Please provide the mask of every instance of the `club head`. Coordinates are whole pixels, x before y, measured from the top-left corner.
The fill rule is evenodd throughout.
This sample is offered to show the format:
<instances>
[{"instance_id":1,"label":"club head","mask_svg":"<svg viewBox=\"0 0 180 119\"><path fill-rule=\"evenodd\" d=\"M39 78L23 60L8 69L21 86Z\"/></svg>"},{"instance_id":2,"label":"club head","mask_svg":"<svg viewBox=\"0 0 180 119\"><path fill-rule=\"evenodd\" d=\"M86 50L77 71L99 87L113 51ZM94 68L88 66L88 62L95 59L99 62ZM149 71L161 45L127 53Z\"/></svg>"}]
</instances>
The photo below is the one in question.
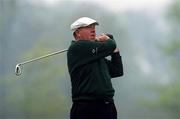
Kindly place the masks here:
<instances>
[{"instance_id":1,"label":"club head","mask_svg":"<svg viewBox=\"0 0 180 119\"><path fill-rule=\"evenodd\" d=\"M21 69L19 65L16 65L15 72L16 75L18 76L22 74Z\"/></svg>"}]
</instances>

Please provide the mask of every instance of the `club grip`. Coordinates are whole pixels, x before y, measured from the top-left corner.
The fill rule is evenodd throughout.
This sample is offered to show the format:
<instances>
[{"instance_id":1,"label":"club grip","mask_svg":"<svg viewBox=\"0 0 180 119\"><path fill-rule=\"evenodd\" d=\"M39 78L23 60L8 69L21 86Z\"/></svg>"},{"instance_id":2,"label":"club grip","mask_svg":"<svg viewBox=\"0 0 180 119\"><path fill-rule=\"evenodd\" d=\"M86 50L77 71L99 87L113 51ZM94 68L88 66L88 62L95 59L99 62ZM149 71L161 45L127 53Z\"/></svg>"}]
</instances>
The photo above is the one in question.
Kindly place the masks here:
<instances>
[{"instance_id":1,"label":"club grip","mask_svg":"<svg viewBox=\"0 0 180 119\"><path fill-rule=\"evenodd\" d=\"M113 35L111 34L107 34L109 33L105 34L110 38L113 39Z\"/></svg>"}]
</instances>

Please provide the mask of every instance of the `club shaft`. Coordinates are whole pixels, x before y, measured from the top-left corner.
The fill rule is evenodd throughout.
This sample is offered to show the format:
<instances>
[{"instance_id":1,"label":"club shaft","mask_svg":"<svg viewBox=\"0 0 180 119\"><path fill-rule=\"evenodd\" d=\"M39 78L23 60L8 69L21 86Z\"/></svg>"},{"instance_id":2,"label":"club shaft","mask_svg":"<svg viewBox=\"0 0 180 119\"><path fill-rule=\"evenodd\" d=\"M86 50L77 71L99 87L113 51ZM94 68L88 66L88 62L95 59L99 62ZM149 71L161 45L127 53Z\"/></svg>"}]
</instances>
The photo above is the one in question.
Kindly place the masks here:
<instances>
[{"instance_id":1,"label":"club shaft","mask_svg":"<svg viewBox=\"0 0 180 119\"><path fill-rule=\"evenodd\" d=\"M26 61L22 62L16 65L18 65L18 66L26 64L32 62L45 58L58 54L62 53L67 51L69 49L64 49L53 53L49 53L51 54L46 55L36 58Z\"/></svg>"}]
</instances>

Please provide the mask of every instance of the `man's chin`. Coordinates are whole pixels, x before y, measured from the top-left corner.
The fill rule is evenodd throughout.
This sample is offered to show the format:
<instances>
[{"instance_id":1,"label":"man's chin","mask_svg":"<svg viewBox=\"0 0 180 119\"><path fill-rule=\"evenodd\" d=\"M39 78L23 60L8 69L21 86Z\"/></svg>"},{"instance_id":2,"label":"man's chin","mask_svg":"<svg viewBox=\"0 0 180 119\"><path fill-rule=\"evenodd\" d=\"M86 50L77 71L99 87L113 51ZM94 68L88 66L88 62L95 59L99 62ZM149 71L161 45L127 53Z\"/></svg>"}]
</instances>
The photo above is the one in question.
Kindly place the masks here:
<instances>
[{"instance_id":1,"label":"man's chin","mask_svg":"<svg viewBox=\"0 0 180 119\"><path fill-rule=\"evenodd\" d=\"M92 36L94 37L89 38L92 40L96 40L96 37Z\"/></svg>"},{"instance_id":2,"label":"man's chin","mask_svg":"<svg viewBox=\"0 0 180 119\"><path fill-rule=\"evenodd\" d=\"M89 40L94 41L97 39L93 38Z\"/></svg>"}]
</instances>

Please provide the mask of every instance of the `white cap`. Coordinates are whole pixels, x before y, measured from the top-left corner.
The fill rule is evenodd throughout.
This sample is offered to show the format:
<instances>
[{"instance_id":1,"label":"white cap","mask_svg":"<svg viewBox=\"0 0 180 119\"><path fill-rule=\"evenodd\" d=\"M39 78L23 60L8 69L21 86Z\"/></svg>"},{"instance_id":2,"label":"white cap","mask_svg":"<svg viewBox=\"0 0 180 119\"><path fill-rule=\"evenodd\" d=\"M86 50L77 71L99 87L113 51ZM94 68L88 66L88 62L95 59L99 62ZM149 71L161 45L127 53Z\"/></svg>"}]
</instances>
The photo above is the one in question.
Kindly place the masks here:
<instances>
[{"instance_id":1,"label":"white cap","mask_svg":"<svg viewBox=\"0 0 180 119\"><path fill-rule=\"evenodd\" d=\"M85 27L88 26L92 24L99 25L99 23L93 19L86 17L82 17L78 19L73 23L71 25L71 30L74 31L77 29L81 27Z\"/></svg>"}]
</instances>

